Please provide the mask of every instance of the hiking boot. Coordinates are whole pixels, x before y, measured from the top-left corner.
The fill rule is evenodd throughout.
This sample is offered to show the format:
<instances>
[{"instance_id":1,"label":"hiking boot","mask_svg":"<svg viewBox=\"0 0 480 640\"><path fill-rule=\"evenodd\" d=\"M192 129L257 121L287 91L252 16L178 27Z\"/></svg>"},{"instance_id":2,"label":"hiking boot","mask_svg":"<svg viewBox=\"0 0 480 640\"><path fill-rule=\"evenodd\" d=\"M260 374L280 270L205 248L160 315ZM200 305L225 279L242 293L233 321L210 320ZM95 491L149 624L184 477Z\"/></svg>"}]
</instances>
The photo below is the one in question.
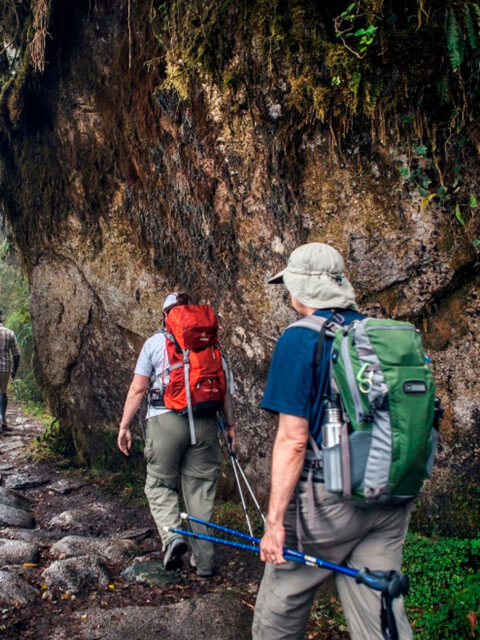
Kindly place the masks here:
<instances>
[{"instance_id":1,"label":"hiking boot","mask_svg":"<svg viewBox=\"0 0 480 640\"><path fill-rule=\"evenodd\" d=\"M171 543L169 543L166 549L163 562L164 562L164 570L172 570L177 568L181 565L182 561L182 555L185 554L188 548L184 540L180 537L174 539Z\"/></svg>"},{"instance_id":2,"label":"hiking boot","mask_svg":"<svg viewBox=\"0 0 480 640\"><path fill-rule=\"evenodd\" d=\"M11 430L11 427L8 427L7 423L5 419L3 419L1 423L1 430L3 431L7 431Z\"/></svg>"}]
</instances>

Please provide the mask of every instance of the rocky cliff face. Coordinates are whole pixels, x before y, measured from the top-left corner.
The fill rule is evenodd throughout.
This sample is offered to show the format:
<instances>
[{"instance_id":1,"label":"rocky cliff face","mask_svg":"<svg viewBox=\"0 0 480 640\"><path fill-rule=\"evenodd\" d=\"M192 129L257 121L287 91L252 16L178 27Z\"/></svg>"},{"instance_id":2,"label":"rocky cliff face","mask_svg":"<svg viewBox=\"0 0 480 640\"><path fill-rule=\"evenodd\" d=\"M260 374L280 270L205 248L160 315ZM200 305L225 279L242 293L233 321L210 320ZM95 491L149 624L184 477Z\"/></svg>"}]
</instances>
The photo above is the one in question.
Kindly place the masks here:
<instances>
[{"instance_id":1,"label":"rocky cliff face","mask_svg":"<svg viewBox=\"0 0 480 640\"><path fill-rule=\"evenodd\" d=\"M284 265L292 248L305 241L324 241L335 245L343 254L363 312L414 320L423 331L446 412L441 458L455 462L454 470L439 466L432 490L446 494L464 464L478 467L478 436L479 284L472 244L450 211L412 186L399 169L411 164L409 141L391 131L381 135L386 123L377 121L378 131L351 131L340 146L333 131L318 118L296 125L281 81L272 82L252 97L247 84L234 98L200 73L188 78L188 97L181 94L184 60L171 61L156 36L149 2L136 1L118 10L118 3L52 2L44 71L4 87L2 99L3 124L9 132L2 142L2 205L31 281L31 307L36 343L36 373L53 412L72 435L81 456L92 462L105 456L104 434L115 432L138 351L144 339L161 325L161 303L169 290L188 290L198 301L210 303L221 318L221 338L234 370L240 454L256 477L259 494L266 491L274 423L258 409L272 348L281 330L294 318L281 287L266 286L267 277ZM428 160L420 154L414 165L428 171Z\"/></svg>"}]
</instances>

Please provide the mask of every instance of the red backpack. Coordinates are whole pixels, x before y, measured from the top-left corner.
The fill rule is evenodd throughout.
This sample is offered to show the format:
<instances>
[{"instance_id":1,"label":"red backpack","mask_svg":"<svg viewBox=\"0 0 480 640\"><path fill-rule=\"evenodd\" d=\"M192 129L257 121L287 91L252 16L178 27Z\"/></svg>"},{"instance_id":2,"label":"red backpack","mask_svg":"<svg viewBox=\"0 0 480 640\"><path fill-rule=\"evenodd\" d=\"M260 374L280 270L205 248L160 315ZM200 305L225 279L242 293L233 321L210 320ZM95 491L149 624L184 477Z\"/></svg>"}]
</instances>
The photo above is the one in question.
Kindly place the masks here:
<instances>
[{"instance_id":1,"label":"red backpack","mask_svg":"<svg viewBox=\"0 0 480 640\"><path fill-rule=\"evenodd\" d=\"M169 361L169 380L163 395L164 406L180 413L188 413L192 444L196 443L193 419L193 414L210 414L223 406L227 389L226 367L218 341L218 321L211 307L207 305L177 305L168 313L165 324L166 347Z\"/></svg>"}]
</instances>

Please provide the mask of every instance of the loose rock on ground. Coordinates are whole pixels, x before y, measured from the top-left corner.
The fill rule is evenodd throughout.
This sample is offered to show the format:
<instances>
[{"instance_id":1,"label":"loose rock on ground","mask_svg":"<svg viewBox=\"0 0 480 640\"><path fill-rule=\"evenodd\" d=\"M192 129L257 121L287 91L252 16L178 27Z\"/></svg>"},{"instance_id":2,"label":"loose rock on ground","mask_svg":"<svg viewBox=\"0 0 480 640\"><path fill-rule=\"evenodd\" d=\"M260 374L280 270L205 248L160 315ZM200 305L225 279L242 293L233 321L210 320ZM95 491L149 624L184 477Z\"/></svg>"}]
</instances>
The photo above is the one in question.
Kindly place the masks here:
<instances>
[{"instance_id":1,"label":"loose rock on ground","mask_svg":"<svg viewBox=\"0 0 480 640\"><path fill-rule=\"evenodd\" d=\"M167 572L163 569L161 543L147 507L130 507L92 482L85 474L58 469L53 462L34 462L30 444L43 427L31 417L16 421L16 406L10 401L7 417L12 429L0 434L0 600L3 611L0 617L0 636L6 640L63 640L96 638L122 640L204 638L223 640L249 638L253 605L262 569L258 559L246 552L217 548L218 570L211 580L200 580L187 560L179 570Z\"/></svg>"},{"instance_id":2,"label":"loose rock on ground","mask_svg":"<svg viewBox=\"0 0 480 640\"><path fill-rule=\"evenodd\" d=\"M65 469L53 462L34 462L30 445L33 439L42 432L42 425L30 418L14 421L17 411L14 403L10 402L7 417L13 430L0 434L0 637L4 640L165 640L249 640L254 603L264 568L255 554L219 545L215 548L217 569L212 579L199 579L186 556L184 564L179 570L167 572L163 569L161 543L147 506L136 507L130 506L95 483L85 473ZM346 640L346 634L333 629L327 633L307 632L308 640Z\"/></svg>"}]
</instances>

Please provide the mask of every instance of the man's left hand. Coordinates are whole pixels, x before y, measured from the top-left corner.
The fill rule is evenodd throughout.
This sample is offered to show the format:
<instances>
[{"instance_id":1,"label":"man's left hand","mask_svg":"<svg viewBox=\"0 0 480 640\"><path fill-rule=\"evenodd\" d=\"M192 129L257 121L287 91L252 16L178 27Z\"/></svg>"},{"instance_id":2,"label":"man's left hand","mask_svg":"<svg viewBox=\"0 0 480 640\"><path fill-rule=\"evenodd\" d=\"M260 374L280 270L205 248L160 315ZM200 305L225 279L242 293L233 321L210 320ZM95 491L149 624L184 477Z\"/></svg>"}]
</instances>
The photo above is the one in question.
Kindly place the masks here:
<instances>
[{"instance_id":1,"label":"man's left hand","mask_svg":"<svg viewBox=\"0 0 480 640\"><path fill-rule=\"evenodd\" d=\"M10 373L12 380L14 380L16 375L16 372L12 369L10 372Z\"/></svg>"}]
</instances>

